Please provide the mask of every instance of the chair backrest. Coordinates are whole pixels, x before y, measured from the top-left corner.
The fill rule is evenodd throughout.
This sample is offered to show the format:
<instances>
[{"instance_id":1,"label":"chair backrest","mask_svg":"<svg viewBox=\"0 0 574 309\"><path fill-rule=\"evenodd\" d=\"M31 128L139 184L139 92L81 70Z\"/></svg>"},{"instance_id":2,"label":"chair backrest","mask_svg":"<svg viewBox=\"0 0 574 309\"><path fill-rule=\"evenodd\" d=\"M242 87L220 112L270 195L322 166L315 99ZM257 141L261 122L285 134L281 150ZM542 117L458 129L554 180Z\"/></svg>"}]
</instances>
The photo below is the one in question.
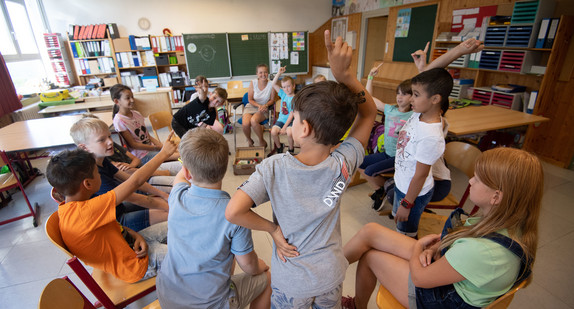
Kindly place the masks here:
<instances>
[{"instance_id":1,"label":"chair backrest","mask_svg":"<svg viewBox=\"0 0 574 309\"><path fill-rule=\"evenodd\" d=\"M160 111L149 115L149 119L152 126L152 128L158 140L161 141L158 134L157 130L158 130L162 128L168 127L171 132L172 129L171 124L173 116L170 111Z\"/></svg>"},{"instance_id":2,"label":"chair backrest","mask_svg":"<svg viewBox=\"0 0 574 309\"><path fill-rule=\"evenodd\" d=\"M88 300L67 277L62 278L58 278L51 281L43 290L38 305L38 309L59 309L63 308L78 309L88 309L95 308Z\"/></svg>"},{"instance_id":3,"label":"chair backrest","mask_svg":"<svg viewBox=\"0 0 574 309\"><path fill-rule=\"evenodd\" d=\"M464 173L469 179L473 177L474 173L474 169L476 161L480 156L482 154L480 150L476 147L467 143L455 141L446 144L446 150L445 148L444 158L446 162L449 166L455 167Z\"/></svg>"},{"instance_id":4,"label":"chair backrest","mask_svg":"<svg viewBox=\"0 0 574 309\"><path fill-rule=\"evenodd\" d=\"M45 230L49 240L70 257L74 256L68 249L64 242L60 231L59 224L59 216L57 210L46 220Z\"/></svg>"},{"instance_id":5,"label":"chair backrest","mask_svg":"<svg viewBox=\"0 0 574 309\"><path fill-rule=\"evenodd\" d=\"M246 92L243 97L242 100L242 104L245 105L248 103L249 103L248 94L248 92Z\"/></svg>"},{"instance_id":6,"label":"chair backrest","mask_svg":"<svg viewBox=\"0 0 574 309\"><path fill-rule=\"evenodd\" d=\"M532 277L531 275L529 279L524 280L517 285L513 286L509 291L497 299L492 303L486 307L484 308L487 309L504 309L508 307L513 299L515 293L519 290L525 287L531 279Z\"/></svg>"},{"instance_id":7,"label":"chair backrest","mask_svg":"<svg viewBox=\"0 0 574 309\"><path fill-rule=\"evenodd\" d=\"M228 82L227 83L227 88L228 90L235 89L242 89L243 87L243 82L241 81L230 81Z\"/></svg>"}]
</instances>

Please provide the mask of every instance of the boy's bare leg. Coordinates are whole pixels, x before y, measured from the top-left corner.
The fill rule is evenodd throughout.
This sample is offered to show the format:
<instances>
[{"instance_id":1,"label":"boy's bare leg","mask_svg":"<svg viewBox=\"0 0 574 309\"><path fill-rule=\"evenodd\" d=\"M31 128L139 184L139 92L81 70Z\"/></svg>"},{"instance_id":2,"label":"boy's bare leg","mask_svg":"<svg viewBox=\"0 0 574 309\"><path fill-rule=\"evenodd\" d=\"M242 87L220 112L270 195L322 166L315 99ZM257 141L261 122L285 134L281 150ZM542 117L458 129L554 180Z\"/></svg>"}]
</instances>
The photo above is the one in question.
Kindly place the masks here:
<instances>
[{"instance_id":1,"label":"boy's bare leg","mask_svg":"<svg viewBox=\"0 0 574 309\"><path fill-rule=\"evenodd\" d=\"M274 146L275 148L279 148L281 145L279 134L280 128L276 126L273 126L271 130L271 135L274 142Z\"/></svg>"},{"instance_id":2,"label":"boy's bare leg","mask_svg":"<svg viewBox=\"0 0 574 309\"><path fill-rule=\"evenodd\" d=\"M268 283L266 289L256 298L251 302L250 307L252 309L267 309L271 307L271 296L272 292L271 285L271 275L269 270L265 272L265 273L267 277L267 281Z\"/></svg>"}]
</instances>

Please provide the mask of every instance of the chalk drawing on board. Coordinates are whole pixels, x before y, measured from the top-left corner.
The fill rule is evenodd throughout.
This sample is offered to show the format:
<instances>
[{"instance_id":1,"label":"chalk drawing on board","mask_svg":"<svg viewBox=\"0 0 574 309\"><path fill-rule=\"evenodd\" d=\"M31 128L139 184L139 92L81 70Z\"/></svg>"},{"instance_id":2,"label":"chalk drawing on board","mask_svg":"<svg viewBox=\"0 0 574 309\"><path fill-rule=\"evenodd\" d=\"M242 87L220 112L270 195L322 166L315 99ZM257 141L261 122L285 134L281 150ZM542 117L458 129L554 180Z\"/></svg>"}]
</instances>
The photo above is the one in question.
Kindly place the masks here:
<instances>
[{"instance_id":1,"label":"chalk drawing on board","mask_svg":"<svg viewBox=\"0 0 574 309\"><path fill-rule=\"evenodd\" d=\"M211 45L205 45L200 48L199 53L202 58L205 62L211 62L213 61L215 57L216 51Z\"/></svg>"},{"instance_id":2,"label":"chalk drawing on board","mask_svg":"<svg viewBox=\"0 0 574 309\"><path fill-rule=\"evenodd\" d=\"M197 50L197 46L193 43L189 43L191 44L188 44L187 48L190 53L195 53Z\"/></svg>"}]
</instances>

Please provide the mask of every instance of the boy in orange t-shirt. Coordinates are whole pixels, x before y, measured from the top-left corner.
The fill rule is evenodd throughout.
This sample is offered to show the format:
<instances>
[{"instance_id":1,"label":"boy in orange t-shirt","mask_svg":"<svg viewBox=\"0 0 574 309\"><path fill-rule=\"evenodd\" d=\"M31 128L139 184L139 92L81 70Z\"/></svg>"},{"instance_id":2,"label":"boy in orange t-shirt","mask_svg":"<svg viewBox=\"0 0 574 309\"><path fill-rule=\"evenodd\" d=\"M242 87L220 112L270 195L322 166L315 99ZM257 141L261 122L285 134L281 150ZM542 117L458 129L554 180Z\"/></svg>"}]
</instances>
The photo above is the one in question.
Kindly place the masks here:
<instances>
[{"instance_id":1,"label":"boy in orange t-shirt","mask_svg":"<svg viewBox=\"0 0 574 309\"><path fill-rule=\"evenodd\" d=\"M171 140L172 132L159 153L124 182L112 190L97 197L89 198L100 189L101 181L93 154L82 150L65 151L51 158L46 173L49 182L57 192L65 196L65 202L59 206L60 228L63 240L70 251L88 265L112 274L120 279L132 283L155 276L167 251L167 222L159 223L137 232L122 226L116 221L115 207L136 190L149 178L162 162L175 152L176 146Z\"/></svg>"}]
</instances>

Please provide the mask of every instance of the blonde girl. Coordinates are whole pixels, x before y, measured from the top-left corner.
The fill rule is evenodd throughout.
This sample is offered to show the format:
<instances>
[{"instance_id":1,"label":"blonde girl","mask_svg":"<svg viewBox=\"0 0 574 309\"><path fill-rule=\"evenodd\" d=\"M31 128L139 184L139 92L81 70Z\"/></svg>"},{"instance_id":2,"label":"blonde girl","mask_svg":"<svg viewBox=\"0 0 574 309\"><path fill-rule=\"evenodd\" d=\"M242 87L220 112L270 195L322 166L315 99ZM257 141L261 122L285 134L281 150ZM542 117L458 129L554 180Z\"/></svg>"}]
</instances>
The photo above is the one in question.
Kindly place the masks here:
<instances>
[{"instance_id":1,"label":"blonde girl","mask_svg":"<svg viewBox=\"0 0 574 309\"><path fill-rule=\"evenodd\" d=\"M481 208L482 217L469 217L463 227L456 228L442 238L438 234L425 236L418 241L374 223L367 224L344 246L344 253L350 264L359 260L356 278L356 297L343 299L344 308L366 308L377 281L387 288L400 303L411 308L470 308L485 307L505 293L519 280L525 279L535 260L538 234L538 219L540 211L543 186L543 171L540 161L532 154L514 148L498 148L484 152L476 164L474 177L470 179L470 200ZM509 248L493 238L506 239L506 243L515 243Z\"/></svg>"}]
</instances>

